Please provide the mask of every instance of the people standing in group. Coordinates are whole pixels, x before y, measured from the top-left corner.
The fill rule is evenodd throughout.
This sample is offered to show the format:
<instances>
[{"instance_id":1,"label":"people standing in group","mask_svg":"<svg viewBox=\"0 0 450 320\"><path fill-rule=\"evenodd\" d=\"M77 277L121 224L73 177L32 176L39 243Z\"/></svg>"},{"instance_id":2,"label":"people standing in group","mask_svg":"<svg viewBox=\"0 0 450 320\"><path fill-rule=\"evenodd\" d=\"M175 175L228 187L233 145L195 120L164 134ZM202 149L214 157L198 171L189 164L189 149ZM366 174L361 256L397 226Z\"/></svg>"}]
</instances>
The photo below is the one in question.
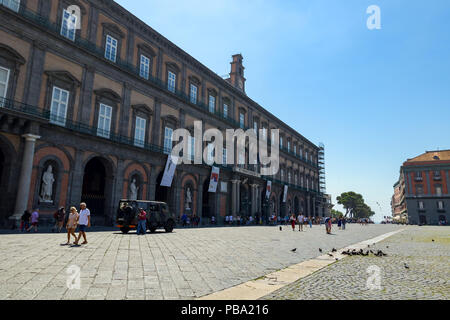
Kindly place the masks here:
<instances>
[{"instance_id":1,"label":"people standing in group","mask_svg":"<svg viewBox=\"0 0 450 320\"><path fill-rule=\"evenodd\" d=\"M39 208L35 208L32 213L31 216L31 225L27 230L27 232L30 232L34 227L34 231L37 232L38 230L39 212Z\"/></svg>"},{"instance_id":2,"label":"people standing in group","mask_svg":"<svg viewBox=\"0 0 450 320\"><path fill-rule=\"evenodd\" d=\"M23 232L29 229L30 225L30 221L31 215L29 211L27 210L26 209L21 217L21 223L20 228L22 233Z\"/></svg>"},{"instance_id":3,"label":"people standing in group","mask_svg":"<svg viewBox=\"0 0 450 320\"><path fill-rule=\"evenodd\" d=\"M305 218L301 212L298 216L298 217L299 231L303 231L304 218Z\"/></svg>"},{"instance_id":4,"label":"people standing in group","mask_svg":"<svg viewBox=\"0 0 450 320\"><path fill-rule=\"evenodd\" d=\"M83 235L84 242L81 244L87 244L86 229L91 226L90 219L90 210L87 208L86 203L82 202L80 205L80 209L78 222L79 228L79 234L74 244L78 245L79 241Z\"/></svg>"},{"instance_id":5,"label":"people standing in group","mask_svg":"<svg viewBox=\"0 0 450 320\"><path fill-rule=\"evenodd\" d=\"M292 230L295 231L296 218L294 214L292 213L290 217L291 227L292 225Z\"/></svg>"},{"instance_id":6,"label":"people standing in group","mask_svg":"<svg viewBox=\"0 0 450 320\"><path fill-rule=\"evenodd\" d=\"M138 220L137 235L145 235L146 233L146 221L147 215L146 211L142 208L139 208Z\"/></svg>"},{"instance_id":7,"label":"people standing in group","mask_svg":"<svg viewBox=\"0 0 450 320\"><path fill-rule=\"evenodd\" d=\"M78 221L79 216L77 211L75 207L71 207L70 210L70 211L66 225L67 233L67 243L65 244L69 245L70 243L71 234L74 238L76 243L77 237L75 231L77 227Z\"/></svg>"}]
</instances>

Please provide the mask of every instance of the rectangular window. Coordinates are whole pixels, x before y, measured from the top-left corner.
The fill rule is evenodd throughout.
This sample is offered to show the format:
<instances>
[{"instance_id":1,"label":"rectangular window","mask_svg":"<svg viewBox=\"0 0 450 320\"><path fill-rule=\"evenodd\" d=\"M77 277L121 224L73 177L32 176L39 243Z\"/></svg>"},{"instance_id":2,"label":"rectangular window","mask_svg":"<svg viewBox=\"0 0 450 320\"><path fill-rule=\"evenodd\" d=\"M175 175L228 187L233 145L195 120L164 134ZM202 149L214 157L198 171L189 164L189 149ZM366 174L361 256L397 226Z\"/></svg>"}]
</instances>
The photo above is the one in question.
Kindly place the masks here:
<instances>
[{"instance_id":1,"label":"rectangular window","mask_svg":"<svg viewBox=\"0 0 450 320\"><path fill-rule=\"evenodd\" d=\"M290 151L290 141L288 141L287 144L287 149L289 153Z\"/></svg>"},{"instance_id":2,"label":"rectangular window","mask_svg":"<svg viewBox=\"0 0 450 320\"><path fill-rule=\"evenodd\" d=\"M109 138L110 136L110 132L112 113L112 107L102 104L100 104L98 120L98 124L97 135L105 138Z\"/></svg>"},{"instance_id":3,"label":"rectangular window","mask_svg":"<svg viewBox=\"0 0 450 320\"><path fill-rule=\"evenodd\" d=\"M288 172L288 182L290 185L291 181L291 174L292 173Z\"/></svg>"},{"instance_id":4,"label":"rectangular window","mask_svg":"<svg viewBox=\"0 0 450 320\"><path fill-rule=\"evenodd\" d=\"M416 195L422 195L423 193L423 186L421 185L416 185Z\"/></svg>"},{"instance_id":5,"label":"rectangular window","mask_svg":"<svg viewBox=\"0 0 450 320\"><path fill-rule=\"evenodd\" d=\"M245 128L245 117L244 113L240 113L240 118L239 116L240 122L240 128L243 129Z\"/></svg>"},{"instance_id":6,"label":"rectangular window","mask_svg":"<svg viewBox=\"0 0 450 320\"><path fill-rule=\"evenodd\" d=\"M303 149L300 148L299 153L300 158L303 158Z\"/></svg>"},{"instance_id":7,"label":"rectangular window","mask_svg":"<svg viewBox=\"0 0 450 320\"><path fill-rule=\"evenodd\" d=\"M195 137L190 136L188 142L188 157L190 160L194 160L195 152Z\"/></svg>"},{"instance_id":8,"label":"rectangular window","mask_svg":"<svg viewBox=\"0 0 450 320\"><path fill-rule=\"evenodd\" d=\"M138 117L136 117L135 130L135 137L134 142L135 146L143 147L145 143L146 122L146 119Z\"/></svg>"},{"instance_id":9,"label":"rectangular window","mask_svg":"<svg viewBox=\"0 0 450 320\"><path fill-rule=\"evenodd\" d=\"M7 96L8 85L9 79L10 70L5 68L0 67L0 107L3 107L5 104L5 100Z\"/></svg>"},{"instance_id":10,"label":"rectangular window","mask_svg":"<svg viewBox=\"0 0 450 320\"><path fill-rule=\"evenodd\" d=\"M214 162L214 144L211 143L207 145L207 163L208 165L212 165Z\"/></svg>"},{"instance_id":11,"label":"rectangular window","mask_svg":"<svg viewBox=\"0 0 450 320\"><path fill-rule=\"evenodd\" d=\"M223 114L224 118L228 118L228 106L229 105L225 104L223 106Z\"/></svg>"},{"instance_id":12,"label":"rectangular window","mask_svg":"<svg viewBox=\"0 0 450 320\"><path fill-rule=\"evenodd\" d=\"M294 146L294 153L296 156L297 153L297 149L295 144Z\"/></svg>"},{"instance_id":13,"label":"rectangular window","mask_svg":"<svg viewBox=\"0 0 450 320\"><path fill-rule=\"evenodd\" d=\"M442 187L440 186L436 186L436 195L438 196L442 196Z\"/></svg>"},{"instance_id":14,"label":"rectangular window","mask_svg":"<svg viewBox=\"0 0 450 320\"><path fill-rule=\"evenodd\" d=\"M71 14L71 13L64 9L63 12L62 22L61 29L61 35L73 41L75 40L76 29L77 21L77 17L75 14Z\"/></svg>"},{"instance_id":15,"label":"rectangular window","mask_svg":"<svg viewBox=\"0 0 450 320\"><path fill-rule=\"evenodd\" d=\"M175 92L176 84L176 76L173 72L169 71L168 72L168 90L172 92Z\"/></svg>"},{"instance_id":16,"label":"rectangular window","mask_svg":"<svg viewBox=\"0 0 450 320\"><path fill-rule=\"evenodd\" d=\"M443 210L444 209L444 205L443 201L438 201L438 210Z\"/></svg>"},{"instance_id":17,"label":"rectangular window","mask_svg":"<svg viewBox=\"0 0 450 320\"><path fill-rule=\"evenodd\" d=\"M222 163L223 165L227 165L227 149L225 148L223 148L223 156Z\"/></svg>"},{"instance_id":18,"label":"rectangular window","mask_svg":"<svg viewBox=\"0 0 450 320\"><path fill-rule=\"evenodd\" d=\"M173 129L168 127L165 127L164 136L164 153L168 154L171 153L172 149L173 133Z\"/></svg>"},{"instance_id":19,"label":"rectangular window","mask_svg":"<svg viewBox=\"0 0 450 320\"><path fill-rule=\"evenodd\" d=\"M255 120L254 122L254 131L257 136L258 133L258 124Z\"/></svg>"},{"instance_id":20,"label":"rectangular window","mask_svg":"<svg viewBox=\"0 0 450 320\"><path fill-rule=\"evenodd\" d=\"M66 120L67 109L69 98L69 92L65 90L61 89L57 87L53 87L52 99L50 111L50 122L58 125L65 126Z\"/></svg>"},{"instance_id":21,"label":"rectangular window","mask_svg":"<svg viewBox=\"0 0 450 320\"><path fill-rule=\"evenodd\" d=\"M308 158L308 151L305 151L305 159L307 162Z\"/></svg>"},{"instance_id":22,"label":"rectangular window","mask_svg":"<svg viewBox=\"0 0 450 320\"><path fill-rule=\"evenodd\" d=\"M196 86L192 84L190 86L190 102L194 104L197 104L197 94L198 90L197 86Z\"/></svg>"},{"instance_id":23,"label":"rectangular window","mask_svg":"<svg viewBox=\"0 0 450 320\"><path fill-rule=\"evenodd\" d=\"M275 133L271 131L271 143L274 143L275 141Z\"/></svg>"},{"instance_id":24,"label":"rectangular window","mask_svg":"<svg viewBox=\"0 0 450 320\"><path fill-rule=\"evenodd\" d=\"M215 111L215 97L211 95L209 95L209 112L214 113Z\"/></svg>"},{"instance_id":25,"label":"rectangular window","mask_svg":"<svg viewBox=\"0 0 450 320\"><path fill-rule=\"evenodd\" d=\"M140 64L140 76L148 80L149 79L150 67L150 59L143 55L141 55Z\"/></svg>"},{"instance_id":26,"label":"rectangular window","mask_svg":"<svg viewBox=\"0 0 450 320\"><path fill-rule=\"evenodd\" d=\"M106 39L105 54L105 58L111 61L116 62L117 50L118 41L114 38L107 34Z\"/></svg>"},{"instance_id":27,"label":"rectangular window","mask_svg":"<svg viewBox=\"0 0 450 320\"><path fill-rule=\"evenodd\" d=\"M262 138L265 140L267 137L267 129L266 128L262 128Z\"/></svg>"},{"instance_id":28,"label":"rectangular window","mask_svg":"<svg viewBox=\"0 0 450 320\"><path fill-rule=\"evenodd\" d=\"M280 148L284 147L283 146L283 137L280 137Z\"/></svg>"},{"instance_id":29,"label":"rectangular window","mask_svg":"<svg viewBox=\"0 0 450 320\"><path fill-rule=\"evenodd\" d=\"M419 209L422 210L424 209L424 202L423 201L419 201L418 204Z\"/></svg>"},{"instance_id":30,"label":"rectangular window","mask_svg":"<svg viewBox=\"0 0 450 320\"><path fill-rule=\"evenodd\" d=\"M0 0L0 4L2 4L7 7L16 12L18 12L20 7L20 0Z\"/></svg>"}]
</instances>

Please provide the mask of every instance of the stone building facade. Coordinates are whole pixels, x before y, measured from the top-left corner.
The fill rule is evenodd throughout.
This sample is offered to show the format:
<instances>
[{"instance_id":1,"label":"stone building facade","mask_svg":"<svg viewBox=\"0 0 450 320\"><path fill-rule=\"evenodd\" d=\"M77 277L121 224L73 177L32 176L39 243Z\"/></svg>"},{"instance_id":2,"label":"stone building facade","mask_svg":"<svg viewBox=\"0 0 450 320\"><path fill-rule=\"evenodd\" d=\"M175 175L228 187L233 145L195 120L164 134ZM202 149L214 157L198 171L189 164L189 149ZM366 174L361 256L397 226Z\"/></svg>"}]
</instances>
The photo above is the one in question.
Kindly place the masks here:
<instances>
[{"instance_id":1,"label":"stone building facade","mask_svg":"<svg viewBox=\"0 0 450 320\"><path fill-rule=\"evenodd\" d=\"M239 54L232 57L230 77L226 80L220 77L113 1L109 0L15 0L0 3L0 160L0 217L3 223L19 218L24 210L39 207L42 217L49 216L59 207L78 206L81 200L87 202L95 223L113 225L119 199L129 198L132 183L139 199L165 201L178 216L186 211L186 193L188 189L192 197L188 213L207 218L215 215L219 222L224 215L254 214L267 215L271 210L284 215L291 211L301 211L311 216L324 214L324 199L319 190L318 147L251 99L245 93L243 57ZM179 128L193 129L194 121L202 121L205 128L245 128L263 129L270 141L270 129L280 129L280 169L273 177L261 176L256 166L221 166L219 188L215 194L207 192L211 167L207 165L178 165L170 188L160 186L173 130ZM264 196L268 179L273 182L272 192L268 200ZM285 184L289 186L286 202L282 201ZM80 29L69 28L74 22Z\"/></svg>"},{"instance_id":2,"label":"stone building facade","mask_svg":"<svg viewBox=\"0 0 450 320\"><path fill-rule=\"evenodd\" d=\"M428 151L416 157L406 161L401 168L401 176L399 184L394 185L398 189L395 204L401 205L393 210L395 214L396 210L399 214L406 211L408 216L408 222L412 224L430 225L437 225L441 221L449 221L450 199L449 179L450 167L450 150L445 150L441 151ZM401 208L402 198L406 199L406 208ZM402 187L402 180L404 180L404 187Z\"/></svg>"}]
</instances>

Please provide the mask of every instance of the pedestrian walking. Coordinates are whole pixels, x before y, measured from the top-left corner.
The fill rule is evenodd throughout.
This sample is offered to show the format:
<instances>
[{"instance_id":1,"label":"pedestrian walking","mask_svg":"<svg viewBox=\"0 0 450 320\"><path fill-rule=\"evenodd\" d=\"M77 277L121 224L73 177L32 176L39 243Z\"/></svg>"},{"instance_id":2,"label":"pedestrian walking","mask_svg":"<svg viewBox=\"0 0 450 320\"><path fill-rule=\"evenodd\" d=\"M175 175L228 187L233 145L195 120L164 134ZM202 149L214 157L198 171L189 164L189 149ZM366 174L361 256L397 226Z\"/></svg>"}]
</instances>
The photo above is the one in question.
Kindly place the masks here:
<instances>
[{"instance_id":1,"label":"pedestrian walking","mask_svg":"<svg viewBox=\"0 0 450 320\"><path fill-rule=\"evenodd\" d=\"M346 219L344 216L342 219L342 230L345 230L346 220Z\"/></svg>"},{"instance_id":2,"label":"pedestrian walking","mask_svg":"<svg viewBox=\"0 0 450 320\"><path fill-rule=\"evenodd\" d=\"M342 220L340 217L338 220L338 227L340 231L341 229L342 224Z\"/></svg>"},{"instance_id":3,"label":"pedestrian walking","mask_svg":"<svg viewBox=\"0 0 450 320\"><path fill-rule=\"evenodd\" d=\"M81 244L87 244L86 229L91 226L90 217L90 210L87 208L86 203L82 202L80 205L80 209L78 222L79 228L79 233L78 237L74 243L76 245L78 245L79 241L83 235L84 242Z\"/></svg>"},{"instance_id":4,"label":"pedestrian walking","mask_svg":"<svg viewBox=\"0 0 450 320\"><path fill-rule=\"evenodd\" d=\"M34 231L37 232L38 230L39 212L39 208L35 208L32 213L31 216L31 225L27 230L27 232L30 232L34 227Z\"/></svg>"},{"instance_id":5,"label":"pedestrian walking","mask_svg":"<svg viewBox=\"0 0 450 320\"><path fill-rule=\"evenodd\" d=\"M291 214L290 220L293 232L294 231L295 231L296 218L294 214Z\"/></svg>"},{"instance_id":6,"label":"pedestrian walking","mask_svg":"<svg viewBox=\"0 0 450 320\"><path fill-rule=\"evenodd\" d=\"M332 220L330 217L327 224L328 226L328 234L331 234L332 224Z\"/></svg>"},{"instance_id":7,"label":"pedestrian walking","mask_svg":"<svg viewBox=\"0 0 450 320\"><path fill-rule=\"evenodd\" d=\"M77 237L75 233L75 231L77 227L79 215L75 207L71 207L70 210L70 211L66 225L67 233L67 243L65 244L69 245L71 236L72 235L76 242Z\"/></svg>"},{"instance_id":8,"label":"pedestrian walking","mask_svg":"<svg viewBox=\"0 0 450 320\"><path fill-rule=\"evenodd\" d=\"M20 228L21 232L23 232L27 230L30 226L30 221L31 215L29 211L27 210L26 209L21 217L21 223Z\"/></svg>"},{"instance_id":9,"label":"pedestrian walking","mask_svg":"<svg viewBox=\"0 0 450 320\"><path fill-rule=\"evenodd\" d=\"M184 227L186 227L187 223L187 217L186 213L184 213L181 218L183 228Z\"/></svg>"},{"instance_id":10,"label":"pedestrian walking","mask_svg":"<svg viewBox=\"0 0 450 320\"><path fill-rule=\"evenodd\" d=\"M60 233L64 225L65 215L65 209L66 208L62 207L55 212L54 216L55 220L55 224L53 230L52 228L52 232L58 231L56 232Z\"/></svg>"},{"instance_id":11,"label":"pedestrian walking","mask_svg":"<svg viewBox=\"0 0 450 320\"><path fill-rule=\"evenodd\" d=\"M303 231L304 218L305 218L301 212L300 215L299 213L297 220L298 218L299 227L299 231Z\"/></svg>"},{"instance_id":12,"label":"pedestrian walking","mask_svg":"<svg viewBox=\"0 0 450 320\"><path fill-rule=\"evenodd\" d=\"M137 231L137 235L141 235L139 234L145 235L146 233L146 218L147 214L144 210L143 208L139 208L138 223Z\"/></svg>"},{"instance_id":13,"label":"pedestrian walking","mask_svg":"<svg viewBox=\"0 0 450 320\"><path fill-rule=\"evenodd\" d=\"M308 220L310 228L312 228L312 219L314 218L310 217L309 218Z\"/></svg>"}]
</instances>

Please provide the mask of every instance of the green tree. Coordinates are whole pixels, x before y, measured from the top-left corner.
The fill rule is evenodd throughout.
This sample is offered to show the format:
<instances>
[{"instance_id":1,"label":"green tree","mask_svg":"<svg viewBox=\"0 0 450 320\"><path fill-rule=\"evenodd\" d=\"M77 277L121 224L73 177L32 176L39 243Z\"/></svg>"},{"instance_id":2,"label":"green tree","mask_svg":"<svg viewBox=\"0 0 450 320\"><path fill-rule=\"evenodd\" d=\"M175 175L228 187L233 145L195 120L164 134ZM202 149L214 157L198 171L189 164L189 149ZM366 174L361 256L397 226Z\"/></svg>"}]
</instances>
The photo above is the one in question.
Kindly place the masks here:
<instances>
[{"instance_id":1,"label":"green tree","mask_svg":"<svg viewBox=\"0 0 450 320\"><path fill-rule=\"evenodd\" d=\"M344 216L344 215L345 214L340 211L332 209L331 212L331 217L336 218L338 218Z\"/></svg>"},{"instance_id":2,"label":"green tree","mask_svg":"<svg viewBox=\"0 0 450 320\"><path fill-rule=\"evenodd\" d=\"M346 210L345 217L346 217L350 214L351 217L354 217L354 213L356 209L361 207L364 203L364 201L362 195L351 191L349 192L345 192L336 198L338 204L343 205L343 206Z\"/></svg>"},{"instance_id":3,"label":"green tree","mask_svg":"<svg viewBox=\"0 0 450 320\"><path fill-rule=\"evenodd\" d=\"M352 191L348 192L345 192L336 198L338 203L342 205L346 210L345 218L350 214L350 217L355 218L369 218L375 214L370 207L365 203L362 195Z\"/></svg>"}]
</instances>

